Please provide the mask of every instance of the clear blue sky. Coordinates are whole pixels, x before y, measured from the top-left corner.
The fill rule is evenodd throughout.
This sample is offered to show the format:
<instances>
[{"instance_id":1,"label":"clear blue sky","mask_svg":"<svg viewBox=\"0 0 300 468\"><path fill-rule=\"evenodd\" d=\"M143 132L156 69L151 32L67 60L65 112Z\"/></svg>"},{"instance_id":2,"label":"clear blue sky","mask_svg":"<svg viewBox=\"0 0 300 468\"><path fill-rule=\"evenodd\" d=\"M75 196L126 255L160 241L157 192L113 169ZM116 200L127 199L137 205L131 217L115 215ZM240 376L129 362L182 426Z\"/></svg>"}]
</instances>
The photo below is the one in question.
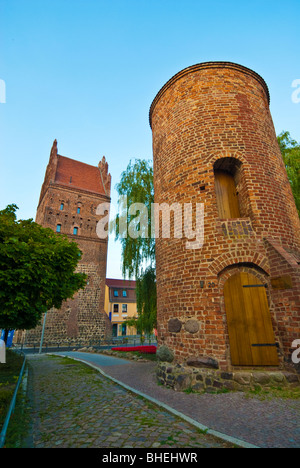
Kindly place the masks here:
<instances>
[{"instance_id":1,"label":"clear blue sky","mask_svg":"<svg viewBox=\"0 0 300 468\"><path fill-rule=\"evenodd\" d=\"M300 77L300 43L299 28L300 0L205 1L198 0L0 0L0 78L6 84L6 103L0 103L0 155L1 159L0 182L0 209L11 203L18 204L18 218L35 218L40 191L53 140L57 138L59 154L94 165L105 155L112 175L112 201L116 202L115 186L130 159L139 158L152 159L152 137L148 119L149 108L156 94L169 78L187 66L206 61L232 61L253 69L265 79L270 90L271 100L270 107L276 131L288 130L293 138L300 142L300 104L292 102L292 82ZM112 240L109 246L107 276L121 278L120 250Z\"/></svg>"}]
</instances>

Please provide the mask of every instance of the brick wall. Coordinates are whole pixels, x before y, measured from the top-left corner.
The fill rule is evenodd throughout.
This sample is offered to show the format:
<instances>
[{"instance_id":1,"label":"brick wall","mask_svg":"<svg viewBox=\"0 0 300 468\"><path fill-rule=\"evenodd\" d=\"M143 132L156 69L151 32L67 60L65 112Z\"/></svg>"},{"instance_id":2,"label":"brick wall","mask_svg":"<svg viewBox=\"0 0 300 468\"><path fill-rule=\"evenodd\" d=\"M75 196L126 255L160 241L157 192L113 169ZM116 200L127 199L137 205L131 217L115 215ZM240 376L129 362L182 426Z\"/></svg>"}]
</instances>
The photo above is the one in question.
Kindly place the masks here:
<instances>
[{"instance_id":1,"label":"brick wall","mask_svg":"<svg viewBox=\"0 0 300 468\"><path fill-rule=\"evenodd\" d=\"M107 164L104 157L97 168L57 155L57 142L55 141L52 148L39 203L36 216L36 222L55 231L59 224L61 234L66 234L70 240L76 241L83 254L76 270L86 273L88 277L88 283L86 287L75 294L73 299L66 301L60 310L52 309L47 313L44 342L86 342L103 338L111 334L111 326L104 309L107 254L107 239L101 239L97 236L96 227L100 217L96 213L97 206L101 203L110 202L110 177ZM41 336L42 325L26 333L26 343L38 342ZM77 227L78 231L74 236L74 227ZM91 186L91 190L87 189Z\"/></svg>"},{"instance_id":2,"label":"brick wall","mask_svg":"<svg viewBox=\"0 0 300 468\"><path fill-rule=\"evenodd\" d=\"M186 249L186 239L157 239L156 246L159 345L164 344L171 348L178 362L184 362L192 356L210 356L219 362L220 367L230 368L230 351L223 295L224 278L244 269L260 276L263 281L268 283L268 299L276 340L279 344L280 363L290 359L292 340L300 337L299 268L300 224L290 186L277 142L269 107L269 93L265 81L254 72L236 64L216 62L196 65L180 72L168 81L155 97L150 110L150 123L153 134L154 181L156 203L204 203L204 246L200 249ZM214 172L215 168L229 171L235 179L241 215L238 219L219 219L215 189ZM285 274L292 278L292 289L279 289L271 283L272 278ZM195 321L197 330L191 334L184 325L191 320ZM174 331L173 325L176 318L179 330ZM266 239L276 242L276 250Z\"/></svg>"}]
</instances>

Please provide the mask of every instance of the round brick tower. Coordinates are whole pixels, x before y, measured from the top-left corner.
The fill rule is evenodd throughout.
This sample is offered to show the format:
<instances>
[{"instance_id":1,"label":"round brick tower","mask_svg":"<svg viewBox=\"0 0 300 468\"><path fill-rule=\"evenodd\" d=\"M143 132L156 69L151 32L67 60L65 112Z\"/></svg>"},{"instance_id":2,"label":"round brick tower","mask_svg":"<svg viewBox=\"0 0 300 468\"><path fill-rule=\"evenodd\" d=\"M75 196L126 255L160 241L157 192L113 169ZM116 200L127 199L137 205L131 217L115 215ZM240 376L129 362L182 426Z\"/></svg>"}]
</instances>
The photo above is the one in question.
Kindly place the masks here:
<instances>
[{"instance_id":1,"label":"round brick tower","mask_svg":"<svg viewBox=\"0 0 300 468\"><path fill-rule=\"evenodd\" d=\"M178 73L165 84L154 99L150 109L150 123L153 134L153 148L155 203L181 208L182 237L172 229L169 237L160 233L156 240L157 285L158 291L158 344L174 355L174 362L189 367L210 367L223 370L244 366L252 367L267 366L283 368L289 360L292 366L293 341L300 338L299 270L300 254L300 225L298 215L278 144L269 108L269 92L265 81L255 72L241 65L225 62L208 62L189 67ZM196 229L200 223L201 205L204 209L204 241L197 246L190 235L187 243L185 207L192 203L193 224L190 228L197 238Z\"/></svg>"}]
</instances>

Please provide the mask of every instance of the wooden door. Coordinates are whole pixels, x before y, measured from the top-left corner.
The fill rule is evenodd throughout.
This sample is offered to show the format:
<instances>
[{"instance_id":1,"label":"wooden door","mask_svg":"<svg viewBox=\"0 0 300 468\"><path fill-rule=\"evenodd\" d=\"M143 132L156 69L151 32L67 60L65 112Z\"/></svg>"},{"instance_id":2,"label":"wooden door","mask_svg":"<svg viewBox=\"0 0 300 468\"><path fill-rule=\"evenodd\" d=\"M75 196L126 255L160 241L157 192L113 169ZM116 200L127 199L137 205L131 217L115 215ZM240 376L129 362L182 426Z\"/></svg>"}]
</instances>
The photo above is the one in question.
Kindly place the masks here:
<instances>
[{"instance_id":1,"label":"wooden door","mask_svg":"<svg viewBox=\"0 0 300 468\"><path fill-rule=\"evenodd\" d=\"M232 175L223 171L215 171L215 190L216 194L219 218L223 219L227 219L236 218L240 217L239 203L234 179Z\"/></svg>"},{"instance_id":2,"label":"wooden door","mask_svg":"<svg viewBox=\"0 0 300 468\"><path fill-rule=\"evenodd\" d=\"M278 365L278 358L273 329L268 304L265 287L254 275L245 272L241 272L234 275L227 280L224 286L224 295L229 337L231 357L232 364L244 366Z\"/></svg>"}]
</instances>

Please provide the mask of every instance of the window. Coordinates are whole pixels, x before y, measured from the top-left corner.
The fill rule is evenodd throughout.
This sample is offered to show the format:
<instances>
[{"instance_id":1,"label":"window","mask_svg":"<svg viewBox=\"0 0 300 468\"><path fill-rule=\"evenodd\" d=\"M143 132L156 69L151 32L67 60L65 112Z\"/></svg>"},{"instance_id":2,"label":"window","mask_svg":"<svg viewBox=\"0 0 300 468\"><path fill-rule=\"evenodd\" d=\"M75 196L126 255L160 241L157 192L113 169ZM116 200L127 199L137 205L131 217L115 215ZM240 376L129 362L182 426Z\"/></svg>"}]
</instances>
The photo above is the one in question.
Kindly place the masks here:
<instances>
[{"instance_id":1,"label":"window","mask_svg":"<svg viewBox=\"0 0 300 468\"><path fill-rule=\"evenodd\" d=\"M113 293L114 297L118 297L118 290L115 289Z\"/></svg>"},{"instance_id":2,"label":"window","mask_svg":"<svg viewBox=\"0 0 300 468\"><path fill-rule=\"evenodd\" d=\"M114 314L118 314L119 312L119 304L114 304L113 307L113 312Z\"/></svg>"},{"instance_id":3,"label":"window","mask_svg":"<svg viewBox=\"0 0 300 468\"><path fill-rule=\"evenodd\" d=\"M77 235L78 233L78 227L74 227L73 230L73 235Z\"/></svg>"},{"instance_id":4,"label":"window","mask_svg":"<svg viewBox=\"0 0 300 468\"><path fill-rule=\"evenodd\" d=\"M245 175L242 162L236 158L228 157L218 159L214 164L215 189L219 218L224 219L230 219L244 217L248 215L249 217L249 207Z\"/></svg>"},{"instance_id":5,"label":"window","mask_svg":"<svg viewBox=\"0 0 300 468\"><path fill-rule=\"evenodd\" d=\"M56 228L56 232L61 232L61 224L57 224Z\"/></svg>"},{"instance_id":6,"label":"window","mask_svg":"<svg viewBox=\"0 0 300 468\"><path fill-rule=\"evenodd\" d=\"M127 297L127 291L125 290L124 289L122 293L123 297Z\"/></svg>"},{"instance_id":7,"label":"window","mask_svg":"<svg viewBox=\"0 0 300 468\"><path fill-rule=\"evenodd\" d=\"M79 207L77 207L77 214L80 214L81 208Z\"/></svg>"},{"instance_id":8,"label":"window","mask_svg":"<svg viewBox=\"0 0 300 468\"><path fill-rule=\"evenodd\" d=\"M219 217L222 219L227 218L225 219L239 218L240 216L239 204L237 194L234 178L231 174L227 173L228 172L217 170L219 171L215 171L215 186Z\"/></svg>"},{"instance_id":9,"label":"window","mask_svg":"<svg viewBox=\"0 0 300 468\"><path fill-rule=\"evenodd\" d=\"M127 313L127 304L122 304L122 313Z\"/></svg>"},{"instance_id":10,"label":"window","mask_svg":"<svg viewBox=\"0 0 300 468\"><path fill-rule=\"evenodd\" d=\"M64 208L64 203L61 203L60 208L60 210L63 210Z\"/></svg>"}]
</instances>

